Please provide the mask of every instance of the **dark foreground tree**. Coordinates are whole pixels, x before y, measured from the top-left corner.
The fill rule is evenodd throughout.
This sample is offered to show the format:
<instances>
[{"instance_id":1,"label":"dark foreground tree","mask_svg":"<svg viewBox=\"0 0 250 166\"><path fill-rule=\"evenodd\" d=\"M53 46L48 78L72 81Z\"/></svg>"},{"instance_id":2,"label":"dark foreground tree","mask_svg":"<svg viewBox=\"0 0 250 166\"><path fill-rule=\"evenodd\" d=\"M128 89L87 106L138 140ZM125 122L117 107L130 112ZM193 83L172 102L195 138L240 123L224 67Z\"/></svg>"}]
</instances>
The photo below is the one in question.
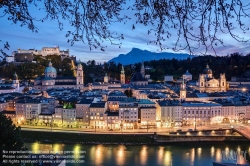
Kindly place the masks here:
<instances>
[{"instance_id":1,"label":"dark foreground tree","mask_svg":"<svg viewBox=\"0 0 250 166\"><path fill-rule=\"evenodd\" d=\"M3 150L8 151L18 151L23 149L24 145L23 141L21 137L20 131L20 127L17 127L13 124L11 119L2 114L0 114L0 162L2 162L3 156Z\"/></svg>"},{"instance_id":2,"label":"dark foreground tree","mask_svg":"<svg viewBox=\"0 0 250 166\"><path fill-rule=\"evenodd\" d=\"M108 41L119 46L122 44L120 40L124 39L124 35L111 30L110 27L114 22L121 22L116 26L121 26L133 17L134 22L131 29L135 29L139 23L148 27L148 34L152 34L156 37L149 42L158 45L161 50L169 48L177 51L183 49L187 49L191 54L196 49L201 47L207 50L215 50L217 45L224 45L224 41L220 37L222 33L228 34L237 41L242 42L246 42L250 39L244 37L249 30L249 25L250 12L249 1L245 0L136 0L132 1L122 0L43 0L0 0L0 17L4 17L16 24L27 27L34 32L37 32L39 27L36 27L35 21L57 20L60 31L66 22L70 24L74 30L68 31L66 35L68 42L72 45L76 42L80 41L88 45L90 49L99 48L104 51L105 48L104 41ZM30 11L35 7L39 10L44 11L45 15L40 18L35 17ZM165 45L165 41L174 36L173 45ZM4 44L4 48L9 49L8 41L0 40ZM4 54L3 48L0 51Z\"/></svg>"}]
</instances>

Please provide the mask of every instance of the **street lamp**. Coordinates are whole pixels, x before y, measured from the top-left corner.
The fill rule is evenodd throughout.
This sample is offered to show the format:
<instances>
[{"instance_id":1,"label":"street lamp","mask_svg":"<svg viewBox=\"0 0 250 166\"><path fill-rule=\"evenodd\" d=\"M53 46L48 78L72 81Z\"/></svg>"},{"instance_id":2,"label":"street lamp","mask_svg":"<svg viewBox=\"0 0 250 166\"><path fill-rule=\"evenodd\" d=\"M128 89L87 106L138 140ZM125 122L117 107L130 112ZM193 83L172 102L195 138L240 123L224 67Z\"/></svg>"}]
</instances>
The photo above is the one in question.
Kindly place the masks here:
<instances>
[{"instance_id":1,"label":"street lamp","mask_svg":"<svg viewBox=\"0 0 250 166\"><path fill-rule=\"evenodd\" d=\"M96 119L95 121L95 134L96 132Z\"/></svg>"},{"instance_id":2,"label":"street lamp","mask_svg":"<svg viewBox=\"0 0 250 166\"><path fill-rule=\"evenodd\" d=\"M148 119L147 121L147 133L148 131Z\"/></svg>"},{"instance_id":3,"label":"street lamp","mask_svg":"<svg viewBox=\"0 0 250 166\"><path fill-rule=\"evenodd\" d=\"M124 133L122 132L123 124L121 119L121 124L120 125L121 129L121 133Z\"/></svg>"},{"instance_id":4,"label":"street lamp","mask_svg":"<svg viewBox=\"0 0 250 166\"><path fill-rule=\"evenodd\" d=\"M54 115L52 113L51 120L51 130L52 132L53 122L53 117Z\"/></svg>"}]
</instances>

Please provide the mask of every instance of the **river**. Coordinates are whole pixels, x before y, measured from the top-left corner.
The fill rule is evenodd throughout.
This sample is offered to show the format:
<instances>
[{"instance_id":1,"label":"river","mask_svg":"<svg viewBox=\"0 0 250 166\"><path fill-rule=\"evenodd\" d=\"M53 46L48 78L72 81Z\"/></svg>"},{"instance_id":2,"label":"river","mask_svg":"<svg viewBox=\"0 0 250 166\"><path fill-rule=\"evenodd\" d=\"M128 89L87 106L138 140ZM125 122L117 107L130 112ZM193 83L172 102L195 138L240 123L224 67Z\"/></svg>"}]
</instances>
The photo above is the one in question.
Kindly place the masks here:
<instances>
[{"instance_id":1,"label":"river","mask_svg":"<svg viewBox=\"0 0 250 166\"><path fill-rule=\"evenodd\" d=\"M163 166L212 166L212 161L222 162L226 162L235 163L236 158L238 158L238 163L248 163L250 160L250 142L203 142L201 143L177 143L169 145L150 146L148 145L138 145L134 146L130 145L91 145L69 144L55 144L33 143L25 143L26 147L36 153L40 151L53 151L50 153L63 153L61 152L68 153L64 156L70 155L74 156L72 162L65 164L71 166L83 165L90 166L94 165L98 166L129 165L127 166L139 165L143 165L152 166L156 165ZM241 156L237 155L236 151L243 152ZM72 163L73 162L85 162L80 164Z\"/></svg>"}]
</instances>

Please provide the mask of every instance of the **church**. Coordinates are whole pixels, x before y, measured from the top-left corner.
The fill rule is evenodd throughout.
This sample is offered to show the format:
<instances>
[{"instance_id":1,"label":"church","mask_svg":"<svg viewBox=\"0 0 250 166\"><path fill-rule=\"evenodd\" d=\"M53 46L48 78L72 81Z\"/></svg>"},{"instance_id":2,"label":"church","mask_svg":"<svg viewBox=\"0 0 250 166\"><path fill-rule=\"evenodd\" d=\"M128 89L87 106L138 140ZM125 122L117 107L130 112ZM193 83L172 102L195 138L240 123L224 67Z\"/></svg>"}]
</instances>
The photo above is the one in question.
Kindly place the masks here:
<instances>
[{"instance_id":1,"label":"church","mask_svg":"<svg viewBox=\"0 0 250 166\"><path fill-rule=\"evenodd\" d=\"M144 62L142 62L141 71L139 72L135 72L132 77L130 81L130 84L134 86L146 86L148 85L148 81L145 77L145 73Z\"/></svg>"},{"instance_id":2,"label":"church","mask_svg":"<svg viewBox=\"0 0 250 166\"><path fill-rule=\"evenodd\" d=\"M209 93L216 92L226 92L227 83L226 80L225 74L220 74L220 78L219 79L215 79L213 76L213 72L212 71L209 67L208 64L204 70L203 70L202 74L199 75L199 78L197 82L196 83L197 91L198 89L201 93L205 92Z\"/></svg>"},{"instance_id":3,"label":"church","mask_svg":"<svg viewBox=\"0 0 250 166\"><path fill-rule=\"evenodd\" d=\"M65 77L61 76L57 76L57 72L55 68L53 67L51 62L50 61L48 67L45 68L44 75L39 77L35 79L34 84L34 88L35 90L44 91L51 88L70 88L79 89L82 91L84 87L84 74L82 65L79 62L76 71L76 75L75 77L71 76L67 76Z\"/></svg>"}]
</instances>

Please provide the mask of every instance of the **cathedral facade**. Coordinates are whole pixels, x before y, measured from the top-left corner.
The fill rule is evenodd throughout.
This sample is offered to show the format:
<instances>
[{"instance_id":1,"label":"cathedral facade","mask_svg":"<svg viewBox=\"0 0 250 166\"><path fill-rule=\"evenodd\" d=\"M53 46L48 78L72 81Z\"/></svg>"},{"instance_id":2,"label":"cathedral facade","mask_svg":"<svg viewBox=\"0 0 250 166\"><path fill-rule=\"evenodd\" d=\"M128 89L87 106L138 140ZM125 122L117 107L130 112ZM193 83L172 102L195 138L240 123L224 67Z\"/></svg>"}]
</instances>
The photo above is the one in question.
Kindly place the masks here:
<instances>
[{"instance_id":1,"label":"cathedral facade","mask_svg":"<svg viewBox=\"0 0 250 166\"><path fill-rule=\"evenodd\" d=\"M225 74L220 74L220 78L219 79L215 79L213 76L212 70L210 69L208 65L207 65L205 69L203 70L202 74L199 75L199 78L197 82L196 83L197 91L198 89L201 93L205 92L209 93L216 92L226 92L227 83L226 80Z\"/></svg>"},{"instance_id":2,"label":"cathedral facade","mask_svg":"<svg viewBox=\"0 0 250 166\"><path fill-rule=\"evenodd\" d=\"M55 68L53 67L51 62L49 62L49 66L45 68L44 75L39 77L35 79L34 84L34 89L41 91L46 91L47 89L54 88L71 88L83 90L84 88L84 76L83 69L81 63L78 64L75 77L71 76L67 76L65 77L61 76L57 76L57 72Z\"/></svg>"}]
</instances>

